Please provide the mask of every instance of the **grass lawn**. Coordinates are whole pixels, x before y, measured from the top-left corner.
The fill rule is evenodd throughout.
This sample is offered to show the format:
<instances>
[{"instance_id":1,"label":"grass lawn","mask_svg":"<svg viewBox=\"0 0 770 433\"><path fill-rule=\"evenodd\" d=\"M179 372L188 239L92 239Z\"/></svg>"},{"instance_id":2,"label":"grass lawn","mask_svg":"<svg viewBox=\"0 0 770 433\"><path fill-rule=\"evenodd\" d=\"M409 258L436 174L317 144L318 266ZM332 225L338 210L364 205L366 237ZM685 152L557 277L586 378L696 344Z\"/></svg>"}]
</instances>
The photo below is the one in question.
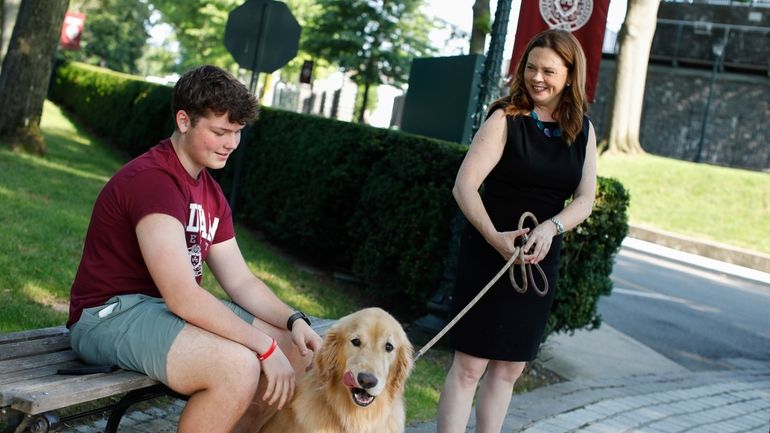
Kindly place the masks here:
<instances>
[{"instance_id":1,"label":"grass lawn","mask_svg":"<svg viewBox=\"0 0 770 433\"><path fill-rule=\"evenodd\" d=\"M619 179L630 192L629 219L631 223L698 238L707 239L763 253L770 254L770 174L694 163L645 154L636 156L608 155L601 156L598 163L599 175Z\"/></svg>"}]
</instances>

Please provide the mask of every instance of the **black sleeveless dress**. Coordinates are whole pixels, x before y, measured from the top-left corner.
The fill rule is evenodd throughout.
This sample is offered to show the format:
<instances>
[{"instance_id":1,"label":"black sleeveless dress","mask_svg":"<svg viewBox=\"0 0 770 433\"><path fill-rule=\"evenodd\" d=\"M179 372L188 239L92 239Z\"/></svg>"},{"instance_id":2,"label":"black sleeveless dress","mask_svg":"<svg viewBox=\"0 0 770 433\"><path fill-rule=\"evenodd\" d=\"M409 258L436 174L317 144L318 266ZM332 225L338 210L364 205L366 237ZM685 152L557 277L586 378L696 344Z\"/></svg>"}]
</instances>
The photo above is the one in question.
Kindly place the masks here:
<instances>
[{"instance_id":1,"label":"black sleeveless dress","mask_svg":"<svg viewBox=\"0 0 770 433\"><path fill-rule=\"evenodd\" d=\"M588 119L584 117L583 130L569 147L562 137L548 137L538 127L535 120L528 116L508 116L507 121L507 141L501 159L484 181L481 194L484 205L495 227L500 231L516 230L521 213L529 211L542 223L562 210L567 199L571 197L581 180L588 133ZM548 279L550 289L546 296L539 296L530 286L525 295L515 291L506 273L450 331L450 344L454 349L480 358L509 361L530 361L536 358L556 290L562 236L556 236L548 254L540 264ZM462 236L452 305L453 318L495 276L506 262L496 250L492 248L471 224L467 223ZM540 274L536 272L535 280L540 288L544 287ZM546 128L554 128L559 125L555 122L543 122Z\"/></svg>"}]
</instances>

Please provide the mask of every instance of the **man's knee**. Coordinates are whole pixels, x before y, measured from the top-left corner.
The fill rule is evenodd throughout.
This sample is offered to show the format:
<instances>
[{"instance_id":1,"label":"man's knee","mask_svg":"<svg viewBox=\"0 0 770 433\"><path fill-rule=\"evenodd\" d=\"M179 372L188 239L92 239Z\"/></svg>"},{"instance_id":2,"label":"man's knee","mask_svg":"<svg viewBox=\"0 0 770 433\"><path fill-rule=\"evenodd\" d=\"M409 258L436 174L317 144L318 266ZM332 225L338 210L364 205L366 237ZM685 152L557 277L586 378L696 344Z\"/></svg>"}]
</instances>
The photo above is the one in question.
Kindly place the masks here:
<instances>
[{"instance_id":1,"label":"man's knee","mask_svg":"<svg viewBox=\"0 0 770 433\"><path fill-rule=\"evenodd\" d=\"M259 382L261 367L256 354L246 347L234 342L191 327L186 327L174 342L169 353L167 369L170 386L179 392L190 394L204 390L234 394L253 395Z\"/></svg>"},{"instance_id":2,"label":"man's knee","mask_svg":"<svg viewBox=\"0 0 770 433\"><path fill-rule=\"evenodd\" d=\"M261 367L256 355L247 348L241 345L241 350L234 350L223 363L220 373L220 378L214 378L213 386L218 386L224 392L248 404L253 399L260 381Z\"/></svg>"}]
</instances>

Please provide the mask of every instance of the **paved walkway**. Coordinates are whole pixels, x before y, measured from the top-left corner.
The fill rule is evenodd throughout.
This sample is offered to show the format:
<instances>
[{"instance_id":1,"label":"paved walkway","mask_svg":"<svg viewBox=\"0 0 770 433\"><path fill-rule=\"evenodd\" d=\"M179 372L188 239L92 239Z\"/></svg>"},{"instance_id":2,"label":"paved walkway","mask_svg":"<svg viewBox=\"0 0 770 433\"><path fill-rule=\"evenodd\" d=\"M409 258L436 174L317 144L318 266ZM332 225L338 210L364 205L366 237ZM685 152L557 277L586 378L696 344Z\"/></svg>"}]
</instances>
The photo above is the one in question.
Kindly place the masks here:
<instances>
[{"instance_id":1,"label":"paved walkway","mask_svg":"<svg viewBox=\"0 0 770 433\"><path fill-rule=\"evenodd\" d=\"M574 380L542 388L514 397L502 432L541 433L671 433L687 432L698 433L768 433L770 429L770 367L744 368L737 371L651 374L600 380ZM407 433L434 433L436 429L435 421L407 427ZM476 424L472 418L468 431L473 432Z\"/></svg>"}]
</instances>

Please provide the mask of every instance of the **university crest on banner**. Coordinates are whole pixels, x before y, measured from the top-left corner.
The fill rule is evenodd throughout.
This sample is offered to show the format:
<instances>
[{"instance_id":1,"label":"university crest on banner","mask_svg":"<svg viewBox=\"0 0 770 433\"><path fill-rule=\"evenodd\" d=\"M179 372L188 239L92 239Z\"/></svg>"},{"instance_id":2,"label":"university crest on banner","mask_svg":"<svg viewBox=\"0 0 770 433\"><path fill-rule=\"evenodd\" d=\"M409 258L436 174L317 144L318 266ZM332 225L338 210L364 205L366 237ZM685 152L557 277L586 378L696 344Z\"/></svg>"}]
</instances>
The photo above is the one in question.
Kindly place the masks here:
<instances>
[{"instance_id":1,"label":"university crest on banner","mask_svg":"<svg viewBox=\"0 0 770 433\"><path fill-rule=\"evenodd\" d=\"M609 0L522 0L519 14L517 30L514 42L514 47L509 70L509 75L514 74L518 63L530 39L540 32L552 28L561 29L571 32L580 42L585 52L587 61L586 94L589 102L593 102L595 98L595 92L601 55L601 49L604 37Z\"/></svg>"},{"instance_id":2,"label":"university crest on banner","mask_svg":"<svg viewBox=\"0 0 770 433\"><path fill-rule=\"evenodd\" d=\"M593 11L593 0L540 0L540 12L543 19L550 28L556 28L566 30L573 32L581 28L587 24Z\"/></svg>"}]
</instances>

